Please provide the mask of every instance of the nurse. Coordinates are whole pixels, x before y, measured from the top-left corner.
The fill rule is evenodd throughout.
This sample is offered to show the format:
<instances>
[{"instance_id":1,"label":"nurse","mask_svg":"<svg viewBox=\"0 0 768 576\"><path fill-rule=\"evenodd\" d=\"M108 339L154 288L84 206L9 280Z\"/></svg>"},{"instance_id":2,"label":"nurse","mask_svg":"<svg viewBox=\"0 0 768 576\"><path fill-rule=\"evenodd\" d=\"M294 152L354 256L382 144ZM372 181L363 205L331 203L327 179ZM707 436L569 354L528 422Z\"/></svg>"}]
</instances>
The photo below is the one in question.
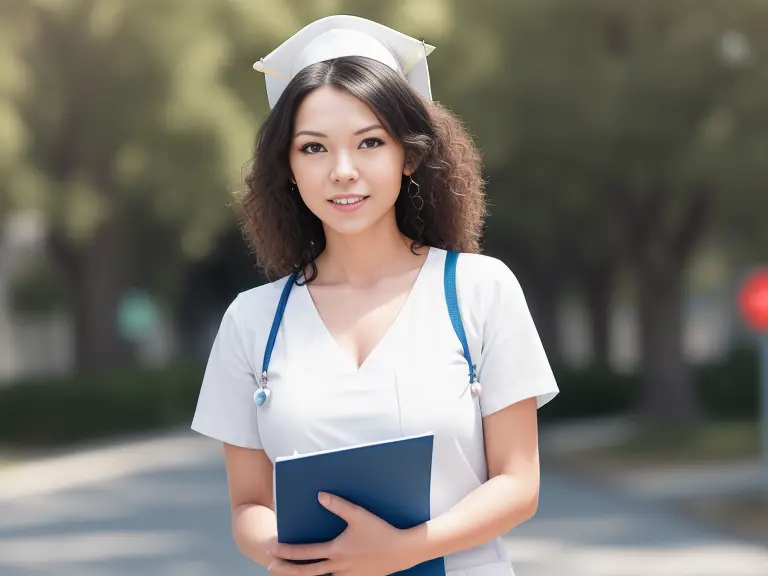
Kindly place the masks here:
<instances>
[{"instance_id":1,"label":"nurse","mask_svg":"<svg viewBox=\"0 0 768 576\"><path fill-rule=\"evenodd\" d=\"M279 575L386 575L443 555L448 575L497 576L514 574L500 537L536 513L539 485L537 410L559 392L518 281L505 263L478 252L486 206L479 154L458 119L432 99L426 58L433 47L373 22L352 16L334 16L311 23L253 66L265 75L271 112L258 133L255 156L242 197L245 232L259 263L275 281L239 294L226 310L209 358L191 428L223 443L231 504L233 538L244 555ZM273 500L273 463L277 457L400 437L434 431L430 522L402 531L334 495L319 495L322 504L348 522L347 530L332 542L309 545L278 545ZM455 289L465 338L455 329L446 304L445 270L457 251ZM320 563L296 564L287 560L321 559Z\"/></svg>"}]
</instances>

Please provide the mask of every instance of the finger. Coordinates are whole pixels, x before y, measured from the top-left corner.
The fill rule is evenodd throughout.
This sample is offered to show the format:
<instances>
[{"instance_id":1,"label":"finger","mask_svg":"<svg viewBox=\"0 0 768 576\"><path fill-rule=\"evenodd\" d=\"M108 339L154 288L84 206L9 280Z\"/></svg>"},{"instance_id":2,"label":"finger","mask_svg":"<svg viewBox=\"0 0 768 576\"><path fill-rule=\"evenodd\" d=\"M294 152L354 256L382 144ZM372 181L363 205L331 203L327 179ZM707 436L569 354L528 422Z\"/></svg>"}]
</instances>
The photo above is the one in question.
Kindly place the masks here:
<instances>
[{"instance_id":1,"label":"finger","mask_svg":"<svg viewBox=\"0 0 768 576\"><path fill-rule=\"evenodd\" d=\"M275 558L287 560L319 560L329 558L331 554L330 543L300 544L295 544L275 543L270 550L270 554Z\"/></svg>"},{"instance_id":2,"label":"finger","mask_svg":"<svg viewBox=\"0 0 768 576\"><path fill-rule=\"evenodd\" d=\"M318 496L319 502L327 509L336 515L349 522L360 516L366 510L338 496L322 492Z\"/></svg>"},{"instance_id":3,"label":"finger","mask_svg":"<svg viewBox=\"0 0 768 576\"><path fill-rule=\"evenodd\" d=\"M270 576L324 576L328 574L333 574L335 570L335 564L328 560L304 564L297 564L284 560L276 559L268 568Z\"/></svg>"}]
</instances>

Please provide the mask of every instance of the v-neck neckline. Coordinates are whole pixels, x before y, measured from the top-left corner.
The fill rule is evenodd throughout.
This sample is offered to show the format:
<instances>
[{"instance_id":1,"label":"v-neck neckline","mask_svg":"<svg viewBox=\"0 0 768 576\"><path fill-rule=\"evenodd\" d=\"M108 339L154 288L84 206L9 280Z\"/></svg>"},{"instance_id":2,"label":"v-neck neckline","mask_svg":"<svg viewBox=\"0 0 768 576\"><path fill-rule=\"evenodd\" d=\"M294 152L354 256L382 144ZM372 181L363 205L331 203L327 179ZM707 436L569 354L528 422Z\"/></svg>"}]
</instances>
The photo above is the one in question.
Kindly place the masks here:
<instances>
[{"instance_id":1,"label":"v-neck neckline","mask_svg":"<svg viewBox=\"0 0 768 576\"><path fill-rule=\"evenodd\" d=\"M421 284L426 281L425 277L434 255L435 248L429 247L427 255L418 272L416 277L409 290L405 300L387 328L376 344L359 365L356 359L339 342L329 329L318 310L306 284L300 285L300 290L308 306L313 322L317 324L320 331L339 356L353 369L354 374L358 374L364 370L386 345L402 322L412 304L416 294L420 289Z\"/></svg>"}]
</instances>

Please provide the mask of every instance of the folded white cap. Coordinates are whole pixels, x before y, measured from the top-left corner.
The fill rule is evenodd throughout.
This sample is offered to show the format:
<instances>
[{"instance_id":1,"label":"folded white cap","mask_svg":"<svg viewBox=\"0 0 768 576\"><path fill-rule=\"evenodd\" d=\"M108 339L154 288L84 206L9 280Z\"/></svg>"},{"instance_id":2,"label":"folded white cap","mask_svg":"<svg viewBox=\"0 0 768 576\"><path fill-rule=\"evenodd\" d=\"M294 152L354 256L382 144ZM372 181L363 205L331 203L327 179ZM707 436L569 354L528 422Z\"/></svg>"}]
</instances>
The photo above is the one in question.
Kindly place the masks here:
<instances>
[{"instance_id":1,"label":"folded white cap","mask_svg":"<svg viewBox=\"0 0 768 576\"><path fill-rule=\"evenodd\" d=\"M288 84L303 68L316 63L344 56L363 56L378 61L403 74L410 85L427 99L431 99L431 91L427 61L427 56L434 50L433 46L375 22L355 16L338 15L320 19L304 27L265 57L254 64L254 69L265 74L269 107L273 108Z\"/></svg>"}]
</instances>

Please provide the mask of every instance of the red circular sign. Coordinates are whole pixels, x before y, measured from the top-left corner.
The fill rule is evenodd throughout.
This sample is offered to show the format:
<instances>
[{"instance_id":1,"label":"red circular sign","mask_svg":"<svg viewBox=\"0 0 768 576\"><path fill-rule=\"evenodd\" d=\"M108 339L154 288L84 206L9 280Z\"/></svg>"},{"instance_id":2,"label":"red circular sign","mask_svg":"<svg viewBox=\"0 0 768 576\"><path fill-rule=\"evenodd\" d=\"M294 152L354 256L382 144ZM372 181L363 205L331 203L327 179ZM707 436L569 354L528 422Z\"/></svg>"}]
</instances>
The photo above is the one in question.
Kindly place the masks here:
<instances>
[{"instance_id":1,"label":"red circular sign","mask_svg":"<svg viewBox=\"0 0 768 576\"><path fill-rule=\"evenodd\" d=\"M739 307L744 318L751 327L758 331L768 331L768 269L763 269L750 276L742 286L739 296Z\"/></svg>"}]
</instances>

